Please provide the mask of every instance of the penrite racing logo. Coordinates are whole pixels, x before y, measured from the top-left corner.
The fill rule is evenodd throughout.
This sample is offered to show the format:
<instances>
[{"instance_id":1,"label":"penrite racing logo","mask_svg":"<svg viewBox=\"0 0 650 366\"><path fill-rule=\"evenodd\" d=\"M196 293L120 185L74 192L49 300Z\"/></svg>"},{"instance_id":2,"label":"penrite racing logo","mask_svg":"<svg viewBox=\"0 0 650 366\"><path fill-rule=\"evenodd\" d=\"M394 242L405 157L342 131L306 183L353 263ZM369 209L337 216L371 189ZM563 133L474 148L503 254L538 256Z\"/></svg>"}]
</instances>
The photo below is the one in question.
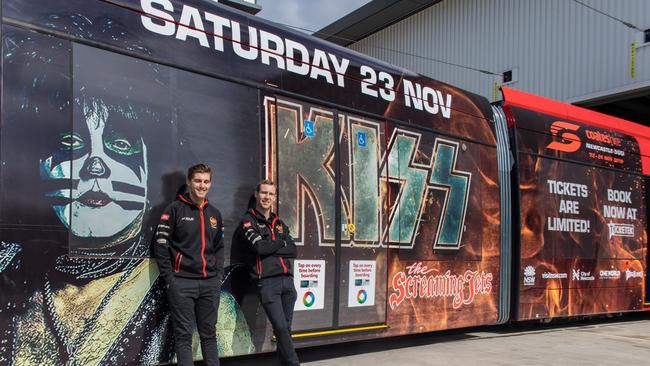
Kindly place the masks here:
<instances>
[{"instance_id":1,"label":"penrite racing logo","mask_svg":"<svg viewBox=\"0 0 650 366\"><path fill-rule=\"evenodd\" d=\"M558 137L562 140L560 141L553 141L545 147L547 148L564 152L575 152L581 147L582 143L580 137L574 133L580 129L580 126L572 123L561 121L554 121L550 127L550 131L553 138Z\"/></svg>"},{"instance_id":2,"label":"penrite racing logo","mask_svg":"<svg viewBox=\"0 0 650 366\"><path fill-rule=\"evenodd\" d=\"M630 224L626 224L616 223L611 222L607 224L609 232L609 239L615 236L620 237L634 237L634 225Z\"/></svg>"},{"instance_id":3,"label":"penrite racing logo","mask_svg":"<svg viewBox=\"0 0 650 366\"><path fill-rule=\"evenodd\" d=\"M405 299L419 299L452 298L452 307L457 309L464 305L468 305L473 303L477 295L487 295L491 294L493 274L489 273L469 270L459 275L452 274L448 269L444 274L433 274L437 269L430 269L421 262L416 262L406 267L406 271L400 271L393 276L391 283L392 292L389 297L389 303L392 310L396 309Z\"/></svg>"}]
</instances>

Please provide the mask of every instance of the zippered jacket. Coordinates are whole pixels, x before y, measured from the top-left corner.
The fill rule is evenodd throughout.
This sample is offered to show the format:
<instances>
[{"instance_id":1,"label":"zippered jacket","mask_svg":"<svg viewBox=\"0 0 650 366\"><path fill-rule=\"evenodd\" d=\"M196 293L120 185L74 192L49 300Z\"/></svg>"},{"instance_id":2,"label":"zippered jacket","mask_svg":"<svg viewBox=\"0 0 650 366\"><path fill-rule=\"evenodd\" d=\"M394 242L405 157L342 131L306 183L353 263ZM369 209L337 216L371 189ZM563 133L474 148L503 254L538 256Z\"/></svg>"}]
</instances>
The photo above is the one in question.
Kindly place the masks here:
<instances>
[{"instance_id":1,"label":"zippered jacket","mask_svg":"<svg viewBox=\"0 0 650 366\"><path fill-rule=\"evenodd\" d=\"M155 234L154 252L160 270L161 276L167 280L172 276L191 278L207 278L223 274L224 250L223 240L224 230L222 217L218 209L209 204L206 198L201 206L193 202L187 193L180 196L164 210Z\"/></svg>"},{"instance_id":2,"label":"zippered jacket","mask_svg":"<svg viewBox=\"0 0 650 366\"><path fill-rule=\"evenodd\" d=\"M290 234L288 226L274 213L267 219L255 209L251 209L244 215L233 236L233 245L245 249L244 261L252 278L258 279L282 275L293 276L293 261L297 254L296 244Z\"/></svg>"}]
</instances>

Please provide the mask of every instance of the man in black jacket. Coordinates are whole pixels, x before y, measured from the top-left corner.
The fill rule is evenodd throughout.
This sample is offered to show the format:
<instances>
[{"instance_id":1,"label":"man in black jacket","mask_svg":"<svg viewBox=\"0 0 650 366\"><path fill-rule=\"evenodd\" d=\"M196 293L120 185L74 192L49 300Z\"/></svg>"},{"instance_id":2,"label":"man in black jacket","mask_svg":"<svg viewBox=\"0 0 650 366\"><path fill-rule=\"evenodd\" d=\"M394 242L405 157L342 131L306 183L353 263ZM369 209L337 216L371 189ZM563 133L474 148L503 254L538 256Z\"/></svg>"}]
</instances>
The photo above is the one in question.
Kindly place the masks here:
<instances>
[{"instance_id":1,"label":"man in black jacket","mask_svg":"<svg viewBox=\"0 0 650 366\"><path fill-rule=\"evenodd\" d=\"M234 235L235 245L246 248L246 254L244 259L251 277L256 281L258 294L261 303L270 321L277 340L278 356L281 364L291 366L300 365L291 337L291 325L294 307L297 296L293 281L293 261L297 253L295 243L290 235L288 227L271 210L276 198L276 188L272 180L263 180L257 185L255 194L256 204L254 209L250 209L244 216Z\"/></svg>"},{"instance_id":2,"label":"man in black jacket","mask_svg":"<svg viewBox=\"0 0 650 366\"><path fill-rule=\"evenodd\" d=\"M187 177L188 193L181 195L163 211L155 236L156 244L154 248L161 275L165 280L174 333L177 361L180 366L193 365L192 348L192 334L196 323L200 338L203 357L206 365L219 365L216 337L216 325L223 268L223 224L220 212L208 203L207 194L211 186L212 170L202 163L188 169Z\"/></svg>"}]
</instances>

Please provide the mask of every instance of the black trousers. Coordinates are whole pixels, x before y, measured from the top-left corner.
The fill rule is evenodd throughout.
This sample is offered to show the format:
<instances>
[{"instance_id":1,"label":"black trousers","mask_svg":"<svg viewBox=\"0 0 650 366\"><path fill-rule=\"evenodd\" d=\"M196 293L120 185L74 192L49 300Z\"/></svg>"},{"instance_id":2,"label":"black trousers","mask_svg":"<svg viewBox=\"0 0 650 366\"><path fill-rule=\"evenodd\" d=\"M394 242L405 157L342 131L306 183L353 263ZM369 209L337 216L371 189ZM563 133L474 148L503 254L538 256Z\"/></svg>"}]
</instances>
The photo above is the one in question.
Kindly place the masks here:
<instances>
[{"instance_id":1,"label":"black trousers","mask_svg":"<svg viewBox=\"0 0 650 366\"><path fill-rule=\"evenodd\" d=\"M212 366L218 366L219 362L216 335L216 326L221 286L221 281L218 275L207 279L197 279L177 277L172 277L167 285L167 294L173 326L177 364L181 366L188 366L193 365L192 350L192 336L195 326L199 333L203 358L205 365Z\"/></svg>"},{"instance_id":2,"label":"black trousers","mask_svg":"<svg viewBox=\"0 0 650 366\"><path fill-rule=\"evenodd\" d=\"M281 365L286 366L300 366L299 360L295 350L291 336L291 324L293 316L293 311L297 296L292 277L290 276L282 275L273 277L265 278L259 280L257 286L259 298L262 305L272 326L274 334L277 340L277 345L278 357Z\"/></svg>"}]
</instances>

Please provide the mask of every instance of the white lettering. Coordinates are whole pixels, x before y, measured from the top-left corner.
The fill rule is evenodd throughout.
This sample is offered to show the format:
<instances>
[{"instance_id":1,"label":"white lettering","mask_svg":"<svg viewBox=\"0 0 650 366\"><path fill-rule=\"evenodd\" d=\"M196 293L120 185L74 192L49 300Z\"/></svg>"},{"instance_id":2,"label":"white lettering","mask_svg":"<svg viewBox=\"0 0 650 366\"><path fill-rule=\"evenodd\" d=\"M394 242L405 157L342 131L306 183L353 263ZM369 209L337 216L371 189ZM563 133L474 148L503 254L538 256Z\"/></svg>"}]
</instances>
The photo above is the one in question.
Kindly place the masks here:
<instances>
[{"instance_id":1,"label":"white lettering","mask_svg":"<svg viewBox=\"0 0 650 366\"><path fill-rule=\"evenodd\" d=\"M231 23L233 43L232 41L234 52L240 57L250 60L255 60L258 56L258 40L256 27L248 26L248 36L249 37L248 50L243 49L242 36L239 22L233 21Z\"/></svg>"},{"instance_id":2,"label":"white lettering","mask_svg":"<svg viewBox=\"0 0 650 366\"><path fill-rule=\"evenodd\" d=\"M184 4L182 11L178 29L176 34L176 38L185 42L188 36L199 40L200 45L204 47L209 47L209 45L201 17L198 9L185 5Z\"/></svg>"},{"instance_id":3,"label":"white lettering","mask_svg":"<svg viewBox=\"0 0 650 366\"><path fill-rule=\"evenodd\" d=\"M205 16L206 21L210 22L213 26L214 42L215 42L214 46L215 50L224 52L223 31L224 27L230 28L230 20L207 12L206 11Z\"/></svg>"},{"instance_id":4,"label":"white lettering","mask_svg":"<svg viewBox=\"0 0 650 366\"><path fill-rule=\"evenodd\" d=\"M168 0L141 0L141 5L143 12L151 16L141 15L141 21L144 27L148 30L155 33L166 36L170 36L175 33L176 29L173 16L165 11L156 8L152 5L155 4L161 5L163 9L169 12L173 12L174 10L173 4ZM157 24L156 22L162 22L162 24ZM156 21L151 18L156 18Z\"/></svg>"},{"instance_id":5,"label":"white lettering","mask_svg":"<svg viewBox=\"0 0 650 366\"><path fill-rule=\"evenodd\" d=\"M349 65L349 61L350 60L343 58L339 64L337 57L332 54L327 54L329 56L335 71L337 79L337 84L340 88L345 86L344 81L344 77L346 72Z\"/></svg>"},{"instance_id":6,"label":"white lettering","mask_svg":"<svg viewBox=\"0 0 650 366\"><path fill-rule=\"evenodd\" d=\"M305 46L297 42L291 40L286 38L285 42L285 46L287 59L286 66L286 70L300 75L308 75L310 67L309 66L309 53ZM296 50L300 54L300 58L296 59L295 52Z\"/></svg>"},{"instance_id":7,"label":"white lettering","mask_svg":"<svg viewBox=\"0 0 650 366\"><path fill-rule=\"evenodd\" d=\"M260 46L262 50L261 55L261 62L267 65L270 65L270 58L276 60L277 66L280 69L285 69L284 54L284 43L282 39L278 36L274 34L261 30L260 31ZM275 45L275 47L271 47L271 43Z\"/></svg>"},{"instance_id":8,"label":"white lettering","mask_svg":"<svg viewBox=\"0 0 650 366\"><path fill-rule=\"evenodd\" d=\"M329 84L333 84L333 81L326 53L323 51L318 49L314 49L314 54L312 62L312 66L310 76L310 78L317 80L319 76L324 77Z\"/></svg>"}]
</instances>

